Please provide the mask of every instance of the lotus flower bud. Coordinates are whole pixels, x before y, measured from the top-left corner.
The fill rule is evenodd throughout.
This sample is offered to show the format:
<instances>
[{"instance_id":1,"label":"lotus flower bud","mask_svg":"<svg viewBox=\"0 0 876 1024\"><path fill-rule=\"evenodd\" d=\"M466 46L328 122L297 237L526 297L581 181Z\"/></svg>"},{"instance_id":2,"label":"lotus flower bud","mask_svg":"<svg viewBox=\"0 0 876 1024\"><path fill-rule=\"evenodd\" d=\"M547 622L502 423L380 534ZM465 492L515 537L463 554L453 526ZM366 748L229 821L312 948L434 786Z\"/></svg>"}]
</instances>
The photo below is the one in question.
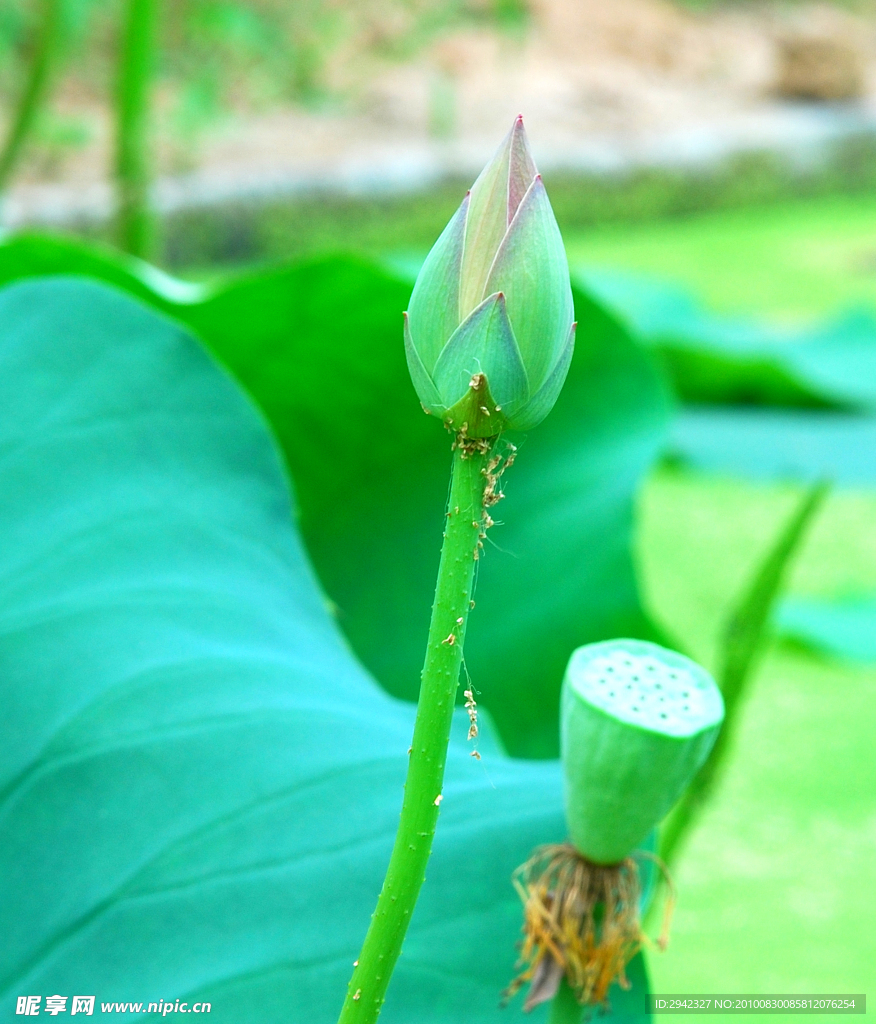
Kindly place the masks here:
<instances>
[{"instance_id":1,"label":"lotus flower bud","mask_svg":"<svg viewBox=\"0 0 876 1024\"><path fill-rule=\"evenodd\" d=\"M473 438L492 437L509 428L526 430L538 424L552 409L567 374L573 350L575 323L568 267L561 236L541 179L532 158L520 116L490 163L486 166L428 256L417 279L405 318L406 355L413 382L426 411L440 417L452 429Z\"/></svg>"}]
</instances>

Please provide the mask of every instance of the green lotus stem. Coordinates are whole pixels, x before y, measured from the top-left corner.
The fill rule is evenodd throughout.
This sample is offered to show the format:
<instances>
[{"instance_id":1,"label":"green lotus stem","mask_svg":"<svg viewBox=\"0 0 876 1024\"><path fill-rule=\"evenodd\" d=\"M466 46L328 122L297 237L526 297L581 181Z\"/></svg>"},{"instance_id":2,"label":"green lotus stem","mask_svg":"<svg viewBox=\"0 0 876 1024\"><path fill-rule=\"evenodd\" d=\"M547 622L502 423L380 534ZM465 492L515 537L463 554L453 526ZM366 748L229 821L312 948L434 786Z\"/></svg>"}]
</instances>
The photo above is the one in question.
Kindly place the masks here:
<instances>
[{"instance_id":1,"label":"green lotus stem","mask_svg":"<svg viewBox=\"0 0 876 1024\"><path fill-rule=\"evenodd\" d=\"M369 1024L377 1020L425 875L440 808L446 758L471 599L474 571L484 519L484 495L490 483L489 471L491 446L489 442L457 444L454 453L445 531L398 832L383 886L351 979L338 1024Z\"/></svg>"},{"instance_id":2,"label":"green lotus stem","mask_svg":"<svg viewBox=\"0 0 876 1024\"><path fill-rule=\"evenodd\" d=\"M509 444L507 458L493 454L497 438L507 429L530 430L548 415L564 382L573 354L575 327L567 260L558 229L519 116L492 160L485 167L431 251L418 276L404 320L406 356L413 383L425 411L442 422L456 437L446 526L399 827L384 883L340 1013L339 1024L370 1024L377 1020L424 878L441 803L443 778L480 537L492 523L487 508L499 500L498 478L513 460L515 448Z\"/></svg>"},{"instance_id":3,"label":"green lotus stem","mask_svg":"<svg viewBox=\"0 0 876 1024\"><path fill-rule=\"evenodd\" d=\"M829 484L823 481L815 484L808 490L781 531L728 622L724 636L722 666L718 677L726 709L725 724L708 758L694 778L664 830L660 846L661 856L668 864L674 859L712 793L722 770L735 728L741 699L747 687L765 638L771 614L791 562L808 527L829 491Z\"/></svg>"},{"instance_id":4,"label":"green lotus stem","mask_svg":"<svg viewBox=\"0 0 876 1024\"><path fill-rule=\"evenodd\" d=\"M154 61L156 9L155 0L127 0L124 31L119 56L119 71L116 95L116 137L115 170L117 190L117 242L120 248L138 257L146 257L149 253L152 229L148 195L150 173L149 92Z\"/></svg>"},{"instance_id":5,"label":"green lotus stem","mask_svg":"<svg viewBox=\"0 0 876 1024\"><path fill-rule=\"evenodd\" d=\"M26 82L7 134L0 156L0 191L5 189L23 150L24 144L33 127L50 84L64 36L64 0L43 0L39 25Z\"/></svg>"}]
</instances>

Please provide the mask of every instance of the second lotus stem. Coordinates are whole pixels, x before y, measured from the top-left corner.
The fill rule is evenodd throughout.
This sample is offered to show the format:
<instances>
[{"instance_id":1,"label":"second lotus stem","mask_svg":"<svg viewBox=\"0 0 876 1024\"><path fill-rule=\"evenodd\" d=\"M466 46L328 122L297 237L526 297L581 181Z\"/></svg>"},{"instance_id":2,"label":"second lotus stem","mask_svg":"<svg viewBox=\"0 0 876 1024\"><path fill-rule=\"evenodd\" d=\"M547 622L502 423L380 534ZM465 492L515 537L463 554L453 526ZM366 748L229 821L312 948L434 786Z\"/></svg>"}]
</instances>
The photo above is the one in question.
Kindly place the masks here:
<instances>
[{"instance_id":1,"label":"second lotus stem","mask_svg":"<svg viewBox=\"0 0 876 1024\"><path fill-rule=\"evenodd\" d=\"M120 248L133 255L144 258L150 254L152 223L149 206L150 154L150 101L157 17L156 0L127 0L120 52L118 77L116 89L116 115L115 172L117 192L117 241Z\"/></svg>"},{"instance_id":2,"label":"second lotus stem","mask_svg":"<svg viewBox=\"0 0 876 1024\"><path fill-rule=\"evenodd\" d=\"M19 160L28 137L32 131L52 82L65 34L64 0L42 0L39 23L33 43L29 66L24 87L11 119L0 153L0 191L4 191Z\"/></svg>"}]
</instances>

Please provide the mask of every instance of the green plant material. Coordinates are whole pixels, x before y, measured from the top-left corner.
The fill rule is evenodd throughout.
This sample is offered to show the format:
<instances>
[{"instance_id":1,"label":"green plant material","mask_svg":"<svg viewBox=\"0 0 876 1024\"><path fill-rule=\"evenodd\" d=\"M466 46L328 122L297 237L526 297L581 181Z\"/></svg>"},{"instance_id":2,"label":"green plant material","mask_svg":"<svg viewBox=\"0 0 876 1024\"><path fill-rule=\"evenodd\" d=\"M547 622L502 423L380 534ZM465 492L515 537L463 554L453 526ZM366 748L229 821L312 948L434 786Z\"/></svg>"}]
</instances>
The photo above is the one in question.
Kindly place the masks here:
<instances>
[{"instance_id":1,"label":"green plant material","mask_svg":"<svg viewBox=\"0 0 876 1024\"><path fill-rule=\"evenodd\" d=\"M694 402L726 402L823 408L876 407L876 319L864 310L849 312L823 323L801 328L780 327L765 320L717 315L708 311L683 287L635 274L593 270L580 273L581 279L603 301L632 326L638 335L659 353L681 397Z\"/></svg>"},{"instance_id":2,"label":"green plant material","mask_svg":"<svg viewBox=\"0 0 876 1024\"><path fill-rule=\"evenodd\" d=\"M653 345L663 367L675 386L679 398L690 403L786 406L805 408L835 408L843 403L833 402L794 376L781 357L773 359L773 354L715 352L701 335L678 343L674 338L662 338Z\"/></svg>"},{"instance_id":3,"label":"green plant material","mask_svg":"<svg viewBox=\"0 0 876 1024\"><path fill-rule=\"evenodd\" d=\"M125 0L125 22L119 51L118 78L116 89L116 104L115 173L117 193L117 243L121 249L135 256L147 257L151 249L153 224L149 203L151 136L150 96L155 55L156 0Z\"/></svg>"},{"instance_id":4,"label":"green plant material","mask_svg":"<svg viewBox=\"0 0 876 1024\"><path fill-rule=\"evenodd\" d=\"M405 319L405 349L411 376L423 407L455 431L464 430L469 437L493 437L508 429L527 431L541 422L552 408L565 381L574 346L574 310L564 246L542 182L531 155L520 116L501 146L479 177L427 257L418 276Z\"/></svg>"},{"instance_id":5,"label":"green plant material","mask_svg":"<svg viewBox=\"0 0 876 1024\"><path fill-rule=\"evenodd\" d=\"M830 488L828 482L818 482L809 489L780 534L755 576L750 587L728 622L724 636L723 651L723 662L720 672L721 689L725 702L731 709L735 708L762 646L772 611L791 562L813 517L818 511Z\"/></svg>"},{"instance_id":6,"label":"green plant material","mask_svg":"<svg viewBox=\"0 0 876 1024\"><path fill-rule=\"evenodd\" d=\"M561 1020L568 1015L569 994L560 986L564 978L578 1006L602 1005L611 983L626 985L625 968L645 943L640 917L652 888L651 872L642 883L639 862L654 855L639 849L705 760L714 743L724 715L722 696L710 675L690 659L652 643L622 639L586 645L573 652L564 681L561 708L561 739L567 825L572 842L539 846L514 875L524 907L523 972L513 981L509 993L530 982L525 1010L552 999ZM658 947L666 948L672 899L668 900Z\"/></svg>"},{"instance_id":7,"label":"green plant material","mask_svg":"<svg viewBox=\"0 0 876 1024\"><path fill-rule=\"evenodd\" d=\"M539 845L527 862L515 871L515 883L524 905L524 940L519 961L525 969L514 979L505 994L506 1001L527 981L531 983L523 1009L527 1012L548 1001L565 998L558 992L565 977L580 1006L604 1005L612 983L628 988L625 967L641 948L643 940L639 919L640 887L637 862L631 857L613 865L598 865L586 859L571 843Z\"/></svg>"},{"instance_id":8,"label":"green plant material","mask_svg":"<svg viewBox=\"0 0 876 1024\"><path fill-rule=\"evenodd\" d=\"M839 598L832 600L796 597L782 600L776 616L776 626L781 635L823 653L846 660L863 663L876 663L876 598L872 594Z\"/></svg>"},{"instance_id":9,"label":"green plant material","mask_svg":"<svg viewBox=\"0 0 876 1024\"><path fill-rule=\"evenodd\" d=\"M835 315L844 309L867 308L872 302L873 233L876 226L876 158L876 136L847 139L845 148L861 147L866 154L852 161L866 171L856 183L827 179L808 197L794 197L792 191L779 185L775 196L741 203L748 208L702 210L694 216L666 216L651 223L606 225L586 231L573 229L563 203L563 188L550 177L552 202L563 232L571 265L652 277L686 286L712 313L730 317L764 316L779 325ZM685 184L694 190L706 182L702 175L692 175ZM748 188L744 176L735 180L743 193ZM769 273L752 274L752 266L769 268Z\"/></svg>"},{"instance_id":10,"label":"green plant material","mask_svg":"<svg viewBox=\"0 0 876 1024\"><path fill-rule=\"evenodd\" d=\"M46 110L39 119L34 130L34 142L41 146L57 153L67 150L80 149L88 144L92 137L90 126L83 118L76 116L67 116Z\"/></svg>"},{"instance_id":11,"label":"green plant material","mask_svg":"<svg viewBox=\"0 0 876 1024\"><path fill-rule=\"evenodd\" d=\"M582 1017L584 1012L582 1005L578 1002L577 997L564 976L560 981L557 995L551 1002L550 1016L548 1024L581 1024Z\"/></svg>"},{"instance_id":12,"label":"green plant material","mask_svg":"<svg viewBox=\"0 0 876 1024\"><path fill-rule=\"evenodd\" d=\"M0 585L3 591L0 655L4 716L0 754L1 1011L12 1018L18 994L89 991L99 1002L162 997L212 1001L211 1020L222 1024L332 1021L391 846L413 717L412 708L385 695L355 660L330 616L290 520L290 494L277 447L248 398L180 326L111 289L71 277L25 282L0 292ZM517 903L508 877L533 844L564 835L559 764L512 761L481 733L482 763L470 758L463 713L449 751L441 832L430 865L430 879L406 942L386 1016L390 1024L505 1021L496 1000L512 969ZM642 959L636 961L633 991L610 994L619 1019L636 1019L647 992Z\"/></svg>"},{"instance_id":13,"label":"green plant material","mask_svg":"<svg viewBox=\"0 0 876 1024\"><path fill-rule=\"evenodd\" d=\"M525 984L530 983L523 1011L528 1012L549 1001L553 1004L552 1014L567 1015L568 992L572 992L577 1006L605 1004L613 983L628 991L635 989L633 1003L644 993L637 978L633 980L641 964L639 951L645 940L640 925L640 916L647 911L655 888L655 870L659 864L655 855L657 833L655 828L632 856L615 865L602 866L591 863L570 843L541 845L514 873L514 883L523 904L524 935L518 967L523 968L506 990L502 999L506 1005ZM656 944L665 949L672 907L671 899L666 905L662 933ZM636 1012L649 1016L649 1006L640 1003Z\"/></svg>"},{"instance_id":14,"label":"green plant material","mask_svg":"<svg viewBox=\"0 0 876 1024\"><path fill-rule=\"evenodd\" d=\"M350 259L330 259L247 275L205 293L91 248L33 236L0 246L0 282L35 273L75 273L101 277L192 326L256 399L276 431L297 487L302 533L323 585L338 608L338 621L359 657L392 694L415 700L437 561L436 512L446 500L446 439L415 402L404 357L394 342L410 285L377 267ZM502 506L502 524L491 531L477 588L478 626L466 643L466 666L481 705L491 712L509 752L548 758L557 754L559 690L570 649L611 635L651 635L640 605L631 557L632 502L638 483L661 447L670 410L666 389L650 361L611 317L583 291L575 290L579 335L566 384L550 417L526 439L510 438L525 446ZM330 401L314 381L333 381ZM369 544L362 545L362 523L369 522Z\"/></svg>"},{"instance_id":15,"label":"green plant material","mask_svg":"<svg viewBox=\"0 0 876 1024\"><path fill-rule=\"evenodd\" d=\"M805 167L775 153L744 153L706 168L638 167L626 173L551 172L548 182L552 204L572 264L640 271L686 281L716 309L798 316L802 310L820 316L844 305L870 301L876 185L876 141L871 133L841 140L820 161ZM458 179L431 183L425 191L364 197L337 194L325 189L256 201L224 202L169 214L165 221L164 263L175 268L204 268L245 262L297 258L341 250L379 258L388 253L424 255L455 210L468 181ZM751 265L770 266L770 274L751 275ZM191 48L199 40L192 34L190 48L202 66L207 56Z\"/></svg>"},{"instance_id":16,"label":"green plant material","mask_svg":"<svg viewBox=\"0 0 876 1024\"><path fill-rule=\"evenodd\" d=\"M449 740L477 562L492 520L491 509L504 497L499 480L515 459L515 445L496 453L498 434L510 427L536 426L554 404L571 361L574 332L571 291L562 243L518 117L502 147L481 174L420 271L405 318L405 349L412 380L427 413L438 413L455 436L453 466L436 588L399 825L384 884L349 985L338 1024L376 1023L422 887L437 823ZM471 739L478 737L476 701L472 686L465 692ZM562 349L555 344L564 334L568 339Z\"/></svg>"},{"instance_id":17,"label":"green plant material","mask_svg":"<svg viewBox=\"0 0 876 1024\"><path fill-rule=\"evenodd\" d=\"M872 825L876 772L871 743L876 727L875 672L820 658L786 644L769 644L749 692L723 774L704 815L672 872L680 889L668 956L648 956L653 992L707 992L731 980L737 992L791 991L805 977L833 992L852 991L856 980L873 978L876 938L870 925L876 914L876 887L860 884L873 874L873 847L864 838ZM650 606L702 664L715 658L717 634L761 554L766 551L803 492L799 485L751 483L662 468L649 476L641 497L637 547ZM836 489L825 503L793 568L793 593L837 593L850 586L865 588L876 578L876 547L873 543L876 494Z\"/></svg>"},{"instance_id":18,"label":"green plant material","mask_svg":"<svg viewBox=\"0 0 876 1024\"><path fill-rule=\"evenodd\" d=\"M172 316L178 307L186 308L194 301L202 300L208 294L205 288L185 284L138 260L130 258L107 246L86 244L66 238L34 233L15 236L0 245L0 286L36 277L71 274L85 276L113 286Z\"/></svg>"},{"instance_id":19,"label":"green plant material","mask_svg":"<svg viewBox=\"0 0 876 1024\"><path fill-rule=\"evenodd\" d=\"M667 453L669 458L686 466L732 477L761 481L809 481L829 478L839 487L868 487L876 484L876 460L871 456L876 447L876 416L812 410L714 406L686 407L674 420Z\"/></svg>"},{"instance_id":20,"label":"green plant material","mask_svg":"<svg viewBox=\"0 0 876 1024\"><path fill-rule=\"evenodd\" d=\"M51 83L65 36L65 0L42 0L36 37L33 43L24 86L10 122L0 155L0 192L5 190L20 158L27 139L32 131Z\"/></svg>"},{"instance_id":21,"label":"green plant material","mask_svg":"<svg viewBox=\"0 0 876 1024\"><path fill-rule=\"evenodd\" d=\"M641 640L613 640L588 645L573 652L564 681L561 708L561 743L566 789L566 815L572 842L585 857L597 864L614 865L630 855L664 816L703 763L714 743L724 716L724 704L714 680L704 669L683 655Z\"/></svg>"},{"instance_id":22,"label":"green plant material","mask_svg":"<svg viewBox=\"0 0 876 1024\"><path fill-rule=\"evenodd\" d=\"M374 1022L378 1018L423 884L435 834L443 792L444 773L471 601L475 566L488 523L487 498L494 493L498 478L500 457L493 458L489 443L469 444L459 436L455 444L443 542L434 601L400 818L392 854L369 928L349 982L339 1022ZM470 697L472 715L469 738L477 738L475 701Z\"/></svg>"},{"instance_id":23,"label":"green plant material","mask_svg":"<svg viewBox=\"0 0 876 1024\"><path fill-rule=\"evenodd\" d=\"M774 542L727 624L722 645L722 664L718 676L726 710L725 724L708 758L694 778L666 826L660 845L661 856L668 864L674 860L705 805L711 797L722 770L736 727L742 701L766 637L771 615L792 559L797 552L808 527L828 493L830 484L819 481L808 490Z\"/></svg>"},{"instance_id":24,"label":"green plant material","mask_svg":"<svg viewBox=\"0 0 876 1024\"><path fill-rule=\"evenodd\" d=\"M527 26L531 14L526 0L492 0L491 6L493 15L500 26L507 31L518 32Z\"/></svg>"},{"instance_id":25,"label":"green plant material","mask_svg":"<svg viewBox=\"0 0 876 1024\"><path fill-rule=\"evenodd\" d=\"M198 133L210 124L241 108L242 103L255 110L291 102L311 104L327 98L325 67L333 49L348 43L357 31L353 24L360 11L307 0L291 5L272 0L253 5L231 0L188 0L184 4L171 5L163 14L163 76L177 95L175 129L183 156L190 155Z\"/></svg>"}]
</instances>

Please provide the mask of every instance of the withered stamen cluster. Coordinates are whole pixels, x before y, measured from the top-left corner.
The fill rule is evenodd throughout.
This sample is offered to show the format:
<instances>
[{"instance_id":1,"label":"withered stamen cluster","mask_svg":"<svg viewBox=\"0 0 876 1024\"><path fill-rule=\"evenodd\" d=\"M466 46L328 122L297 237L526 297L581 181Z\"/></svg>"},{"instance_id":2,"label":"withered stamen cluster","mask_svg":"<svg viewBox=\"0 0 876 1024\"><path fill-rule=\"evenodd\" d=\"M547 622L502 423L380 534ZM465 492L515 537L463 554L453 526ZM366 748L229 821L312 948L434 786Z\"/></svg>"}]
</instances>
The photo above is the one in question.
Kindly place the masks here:
<instances>
[{"instance_id":1,"label":"withered stamen cluster","mask_svg":"<svg viewBox=\"0 0 876 1024\"><path fill-rule=\"evenodd\" d=\"M527 982L531 986L523 1009L527 1011L554 997L564 974L581 1005L602 1004L613 981L628 989L625 967L647 940L641 928L639 909L641 891L638 866L632 856L612 865L598 865L586 859L571 843L540 846L529 860L514 872L513 882L524 904L524 936L519 964L524 968L507 989L504 998L509 999ZM665 947L671 903L670 897L658 946Z\"/></svg>"}]
</instances>

